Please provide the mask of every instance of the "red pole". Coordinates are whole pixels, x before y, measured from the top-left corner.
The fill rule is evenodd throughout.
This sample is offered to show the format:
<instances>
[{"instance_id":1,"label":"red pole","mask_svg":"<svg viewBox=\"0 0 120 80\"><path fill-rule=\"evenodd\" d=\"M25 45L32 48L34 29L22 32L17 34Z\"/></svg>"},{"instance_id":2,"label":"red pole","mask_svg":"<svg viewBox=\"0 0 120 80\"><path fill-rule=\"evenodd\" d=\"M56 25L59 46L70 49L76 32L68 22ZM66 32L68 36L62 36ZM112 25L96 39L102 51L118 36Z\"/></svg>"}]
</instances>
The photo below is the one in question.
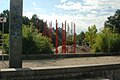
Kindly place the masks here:
<instances>
[{"instance_id":1,"label":"red pole","mask_svg":"<svg viewBox=\"0 0 120 80\"><path fill-rule=\"evenodd\" d=\"M56 54L58 54L58 24L56 19Z\"/></svg>"},{"instance_id":2,"label":"red pole","mask_svg":"<svg viewBox=\"0 0 120 80\"><path fill-rule=\"evenodd\" d=\"M72 40L72 32L73 22L71 22L71 42ZM73 48L71 44L71 53L73 53Z\"/></svg>"},{"instance_id":3,"label":"red pole","mask_svg":"<svg viewBox=\"0 0 120 80\"><path fill-rule=\"evenodd\" d=\"M44 27L43 36L45 36L46 35L47 37L47 30L46 32L47 28L47 19L45 23L44 21Z\"/></svg>"},{"instance_id":4,"label":"red pole","mask_svg":"<svg viewBox=\"0 0 120 80\"><path fill-rule=\"evenodd\" d=\"M63 45L64 47L64 43L63 40L64 42L63 36L64 38L63 31L63 22L62 25L62 54L64 52L63 48L64 49Z\"/></svg>"},{"instance_id":5,"label":"red pole","mask_svg":"<svg viewBox=\"0 0 120 80\"><path fill-rule=\"evenodd\" d=\"M66 20L65 22L65 54L66 52Z\"/></svg>"},{"instance_id":6,"label":"red pole","mask_svg":"<svg viewBox=\"0 0 120 80\"><path fill-rule=\"evenodd\" d=\"M65 35L66 31L65 33L65 27L63 23L62 24L62 53L66 53L66 45L65 40L66 42L65 38L66 40Z\"/></svg>"},{"instance_id":7,"label":"red pole","mask_svg":"<svg viewBox=\"0 0 120 80\"><path fill-rule=\"evenodd\" d=\"M76 53L76 34L75 27L76 27L74 22L74 53Z\"/></svg>"}]
</instances>

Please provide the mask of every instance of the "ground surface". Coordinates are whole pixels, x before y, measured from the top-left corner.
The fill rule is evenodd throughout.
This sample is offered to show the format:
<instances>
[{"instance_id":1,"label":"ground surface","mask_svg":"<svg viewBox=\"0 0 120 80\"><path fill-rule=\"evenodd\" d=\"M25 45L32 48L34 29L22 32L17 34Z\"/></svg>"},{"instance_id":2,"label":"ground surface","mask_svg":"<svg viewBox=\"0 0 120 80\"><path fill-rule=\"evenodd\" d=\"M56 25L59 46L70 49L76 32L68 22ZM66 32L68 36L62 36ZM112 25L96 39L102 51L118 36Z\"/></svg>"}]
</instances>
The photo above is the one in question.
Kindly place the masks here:
<instances>
[{"instance_id":1,"label":"ground surface","mask_svg":"<svg viewBox=\"0 0 120 80\"><path fill-rule=\"evenodd\" d=\"M63 66L78 65L83 65L98 64L109 64L116 63L120 63L120 56L107 56L103 57L86 57L82 58L84 57L80 58L71 58L59 59L45 60L24 60L23 63L23 68L39 67L43 67L54 66ZM3 61L5 62L0 61L0 69L4 68L8 68L8 61Z\"/></svg>"}]
</instances>

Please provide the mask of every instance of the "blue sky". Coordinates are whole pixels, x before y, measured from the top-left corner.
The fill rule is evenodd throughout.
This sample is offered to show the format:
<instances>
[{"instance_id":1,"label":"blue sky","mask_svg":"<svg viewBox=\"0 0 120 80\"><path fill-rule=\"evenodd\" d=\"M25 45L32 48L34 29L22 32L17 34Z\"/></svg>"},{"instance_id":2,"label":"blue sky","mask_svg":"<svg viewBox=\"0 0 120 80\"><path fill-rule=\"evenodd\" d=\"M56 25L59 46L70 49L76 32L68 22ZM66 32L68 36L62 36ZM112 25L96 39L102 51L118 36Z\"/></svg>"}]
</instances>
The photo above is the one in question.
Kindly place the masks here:
<instances>
[{"instance_id":1,"label":"blue sky","mask_svg":"<svg viewBox=\"0 0 120 80\"><path fill-rule=\"evenodd\" d=\"M81 31L86 31L88 27L95 24L97 26L97 30L98 29L102 28L104 23L110 15L113 15L117 9L120 9L120 0L23 0L24 3L23 8L23 15L28 17L31 18L33 14L37 14L39 18L49 22L49 21L53 21L54 24L56 19L57 19L59 23L59 27L60 26L62 25L60 24L66 20L67 20L68 23L72 22L72 21L76 23L76 30L78 34ZM0 14L3 10L8 9L9 11L9 1L11 0L0 0Z\"/></svg>"}]
</instances>

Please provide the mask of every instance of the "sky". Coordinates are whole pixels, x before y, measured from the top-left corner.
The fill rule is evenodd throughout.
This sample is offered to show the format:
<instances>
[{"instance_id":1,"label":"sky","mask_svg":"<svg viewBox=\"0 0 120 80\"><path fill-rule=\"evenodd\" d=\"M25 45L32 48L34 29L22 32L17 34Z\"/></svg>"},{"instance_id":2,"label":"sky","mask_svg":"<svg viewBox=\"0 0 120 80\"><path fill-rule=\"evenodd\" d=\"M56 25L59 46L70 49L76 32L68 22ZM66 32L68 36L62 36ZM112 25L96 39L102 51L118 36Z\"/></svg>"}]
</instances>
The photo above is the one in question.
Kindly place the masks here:
<instances>
[{"instance_id":1,"label":"sky","mask_svg":"<svg viewBox=\"0 0 120 80\"><path fill-rule=\"evenodd\" d=\"M115 11L118 9L120 9L120 0L23 0L23 16L27 16L27 17L31 18L33 14L37 14L39 18L44 20L45 21L49 22L51 21L53 22L53 26L55 26L55 22L57 18L59 25L60 28L62 24L62 22L65 22L65 20L70 24L72 22L76 24L76 32L79 33L82 31L87 31L88 27L93 25L97 25L96 26L98 30L102 28L104 25L104 23L107 19L107 17L114 15ZM0 0L0 13L4 10L8 9L9 11L9 5L10 0Z\"/></svg>"}]
</instances>

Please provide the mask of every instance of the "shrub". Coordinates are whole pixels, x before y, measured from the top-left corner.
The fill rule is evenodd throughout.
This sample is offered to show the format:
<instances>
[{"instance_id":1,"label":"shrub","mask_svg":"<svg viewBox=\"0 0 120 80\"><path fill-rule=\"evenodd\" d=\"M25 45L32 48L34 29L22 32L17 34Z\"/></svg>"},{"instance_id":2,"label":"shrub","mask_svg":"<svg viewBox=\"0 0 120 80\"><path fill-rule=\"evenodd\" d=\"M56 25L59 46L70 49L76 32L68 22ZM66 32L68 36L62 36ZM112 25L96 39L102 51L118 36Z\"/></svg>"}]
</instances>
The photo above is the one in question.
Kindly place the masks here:
<instances>
[{"instance_id":1,"label":"shrub","mask_svg":"<svg viewBox=\"0 0 120 80\"><path fill-rule=\"evenodd\" d=\"M32 30L29 26L23 25L22 30L23 37L22 38L22 50L23 54L29 54L33 53L42 54L50 54L54 52L52 50L53 46L50 42L50 39L46 37L41 35L40 32L38 35L37 31L32 32ZM5 43L3 48L4 48L5 53L8 53L9 51L9 34L5 34L4 37L4 43Z\"/></svg>"},{"instance_id":2,"label":"shrub","mask_svg":"<svg viewBox=\"0 0 120 80\"><path fill-rule=\"evenodd\" d=\"M9 34L4 34L4 43L3 43L3 46L0 46L0 49L2 49L2 50L4 53L9 53L9 44L8 43L9 43ZM0 32L0 35L2 35L2 33ZM2 41L1 41L1 44L2 44ZM2 38L2 37L1 37ZM2 39L1 39L2 40Z\"/></svg>"},{"instance_id":3,"label":"shrub","mask_svg":"<svg viewBox=\"0 0 120 80\"><path fill-rule=\"evenodd\" d=\"M31 27L30 27L23 25L23 30L22 28L23 32L23 53L27 54L32 53L46 54L50 54L54 52L52 50L53 46L50 42L50 39L45 36L43 36L39 33L37 33L37 31L32 32L32 31Z\"/></svg>"},{"instance_id":4,"label":"shrub","mask_svg":"<svg viewBox=\"0 0 120 80\"><path fill-rule=\"evenodd\" d=\"M112 52L119 52L120 50L120 35L113 33L115 34L113 34L108 38L110 38L109 41L109 51Z\"/></svg>"},{"instance_id":5,"label":"shrub","mask_svg":"<svg viewBox=\"0 0 120 80\"><path fill-rule=\"evenodd\" d=\"M9 53L9 34L4 34L4 44L3 49L4 47L4 53L7 53L5 54Z\"/></svg>"},{"instance_id":6,"label":"shrub","mask_svg":"<svg viewBox=\"0 0 120 80\"><path fill-rule=\"evenodd\" d=\"M116 33L111 32L109 29L104 29L102 32L98 33L96 39L95 38L95 43L92 47L93 51L98 52L119 52L120 50L120 35Z\"/></svg>"},{"instance_id":7,"label":"shrub","mask_svg":"<svg viewBox=\"0 0 120 80\"><path fill-rule=\"evenodd\" d=\"M99 33L96 38L95 41L95 43L92 47L92 49L96 52L107 52L108 48L108 38L105 34L101 33Z\"/></svg>"}]
</instances>

